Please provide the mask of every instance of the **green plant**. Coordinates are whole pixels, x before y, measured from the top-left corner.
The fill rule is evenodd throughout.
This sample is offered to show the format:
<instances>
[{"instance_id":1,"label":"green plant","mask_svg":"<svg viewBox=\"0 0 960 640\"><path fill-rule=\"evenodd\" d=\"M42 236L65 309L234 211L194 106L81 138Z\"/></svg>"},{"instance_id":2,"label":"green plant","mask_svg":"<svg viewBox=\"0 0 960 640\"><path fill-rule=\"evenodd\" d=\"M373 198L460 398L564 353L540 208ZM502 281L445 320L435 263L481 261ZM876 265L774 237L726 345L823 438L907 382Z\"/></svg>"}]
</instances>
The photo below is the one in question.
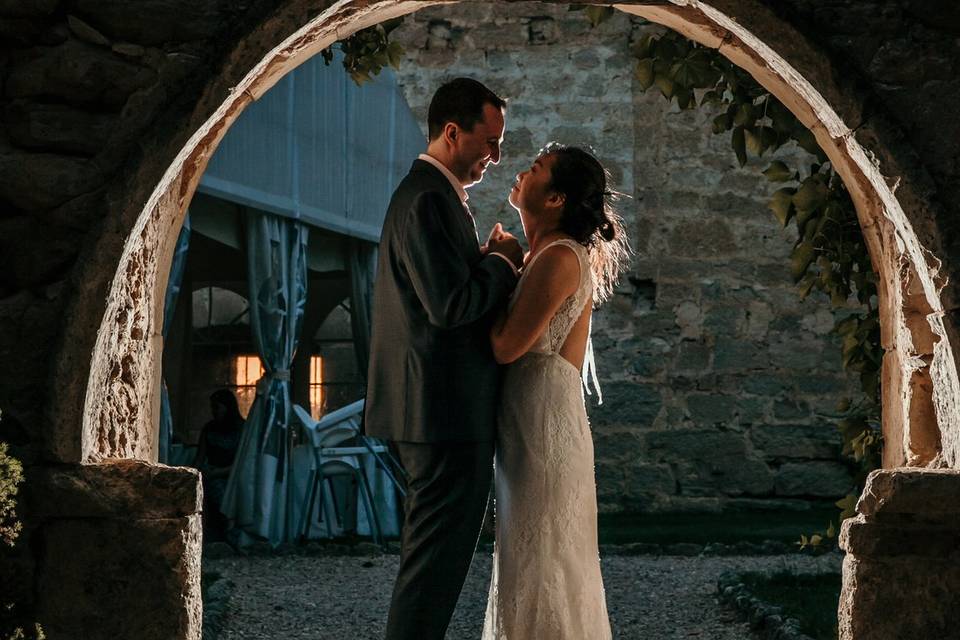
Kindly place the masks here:
<instances>
[{"instance_id":1,"label":"green plant","mask_svg":"<svg viewBox=\"0 0 960 640\"><path fill-rule=\"evenodd\" d=\"M12 547L21 530L22 526L16 519L15 509L18 486L23 481L22 467L19 461L9 455L7 444L0 442L0 542Z\"/></svg>"},{"instance_id":2,"label":"green plant","mask_svg":"<svg viewBox=\"0 0 960 640\"><path fill-rule=\"evenodd\" d=\"M399 68L399 64L404 52L403 47L398 43L389 41L389 34L402 22L402 18L396 18L359 31L337 44L344 55L342 64L351 77L358 86L370 80L388 65L394 68ZM331 63L334 56L332 46L320 52L326 65Z\"/></svg>"},{"instance_id":3,"label":"green plant","mask_svg":"<svg viewBox=\"0 0 960 640\"><path fill-rule=\"evenodd\" d=\"M770 182L783 184L770 197L769 207L782 227L794 226L797 236L790 257L790 271L802 300L815 290L828 296L833 307L847 312L850 299L858 301L862 309L845 314L835 322L834 331L842 340L842 360L844 368L859 375L863 396L856 404L846 401L836 419L843 441L843 454L859 468L857 482L861 486L868 472L878 466L882 441L880 433L880 374L883 351L880 344L876 278L851 197L813 135L779 100L716 50L699 45L670 30L664 34L646 33L634 46L636 80L643 91L655 87L666 100L675 101L680 109L713 108L712 130L714 134L730 133L730 145L741 167L747 164L749 156L761 157L792 142L815 157L808 167L795 168L778 159L771 162L762 172ZM838 527L832 520L824 531L801 537L800 548L824 548L835 540ZM857 493L851 493L836 504L841 510L837 524L853 513Z\"/></svg>"},{"instance_id":4,"label":"green plant","mask_svg":"<svg viewBox=\"0 0 960 640\"><path fill-rule=\"evenodd\" d=\"M7 547L13 547L22 529L22 524L16 519L16 497L19 487L23 480L23 471L21 463L9 454L7 444L0 442L0 542ZM0 602L0 638L7 640L43 640L45 636L39 624L26 624L27 632L21 617L15 609L15 604L7 601L7 590L17 586L0 583L4 597ZM28 629L32 626L32 631Z\"/></svg>"}]
</instances>

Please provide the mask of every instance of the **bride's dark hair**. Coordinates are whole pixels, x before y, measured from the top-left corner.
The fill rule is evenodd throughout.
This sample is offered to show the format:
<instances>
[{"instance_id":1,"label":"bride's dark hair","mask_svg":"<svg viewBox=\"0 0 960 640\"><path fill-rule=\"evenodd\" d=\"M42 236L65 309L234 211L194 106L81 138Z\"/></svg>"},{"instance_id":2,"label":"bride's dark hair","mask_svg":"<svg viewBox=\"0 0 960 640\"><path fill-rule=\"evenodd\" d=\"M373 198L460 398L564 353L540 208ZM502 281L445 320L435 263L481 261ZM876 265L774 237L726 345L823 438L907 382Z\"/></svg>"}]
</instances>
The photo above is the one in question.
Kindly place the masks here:
<instances>
[{"instance_id":1,"label":"bride's dark hair","mask_svg":"<svg viewBox=\"0 0 960 640\"><path fill-rule=\"evenodd\" d=\"M551 172L550 189L564 196L564 205L560 222L560 230L588 249L595 284L594 299L598 304L611 296L621 273L626 268L631 250L622 219L613 206L614 201L621 195L609 188L610 179L609 174L592 152L577 147L551 142L541 149L539 157L550 155L555 158Z\"/></svg>"}]
</instances>

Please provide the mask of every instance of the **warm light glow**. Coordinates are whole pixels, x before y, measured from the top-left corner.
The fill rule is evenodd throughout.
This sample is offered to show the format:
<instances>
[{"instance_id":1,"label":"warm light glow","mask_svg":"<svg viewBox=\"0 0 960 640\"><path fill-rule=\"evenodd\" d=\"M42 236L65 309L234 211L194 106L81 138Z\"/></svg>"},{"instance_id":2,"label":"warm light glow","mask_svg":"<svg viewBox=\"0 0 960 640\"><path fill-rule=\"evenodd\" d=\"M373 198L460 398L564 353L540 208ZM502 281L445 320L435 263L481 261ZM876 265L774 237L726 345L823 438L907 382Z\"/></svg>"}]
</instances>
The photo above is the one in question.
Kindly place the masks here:
<instances>
[{"instance_id":1,"label":"warm light glow","mask_svg":"<svg viewBox=\"0 0 960 640\"><path fill-rule=\"evenodd\" d=\"M322 356L312 356L310 363L310 411L314 419L319 419L323 412L323 391Z\"/></svg>"},{"instance_id":2,"label":"warm light glow","mask_svg":"<svg viewBox=\"0 0 960 640\"><path fill-rule=\"evenodd\" d=\"M256 396L256 384L265 372L259 357L255 355L237 356L234 363L236 392L238 407L242 416L247 416Z\"/></svg>"},{"instance_id":3,"label":"warm light glow","mask_svg":"<svg viewBox=\"0 0 960 640\"><path fill-rule=\"evenodd\" d=\"M236 358L235 369L236 372L235 383L237 387L256 385L257 381L264 375L264 369L258 356L239 356Z\"/></svg>"}]
</instances>

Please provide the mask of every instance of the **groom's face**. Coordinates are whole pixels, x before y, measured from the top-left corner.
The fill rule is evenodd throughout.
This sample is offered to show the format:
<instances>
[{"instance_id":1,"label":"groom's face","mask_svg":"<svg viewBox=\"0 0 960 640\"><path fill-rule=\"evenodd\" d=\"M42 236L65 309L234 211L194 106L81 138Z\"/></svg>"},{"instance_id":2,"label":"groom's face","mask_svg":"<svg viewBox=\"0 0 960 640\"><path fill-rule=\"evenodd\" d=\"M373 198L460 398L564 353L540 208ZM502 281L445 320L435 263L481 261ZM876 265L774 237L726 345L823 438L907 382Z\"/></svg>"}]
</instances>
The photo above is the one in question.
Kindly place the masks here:
<instances>
[{"instance_id":1,"label":"groom's face","mask_svg":"<svg viewBox=\"0 0 960 640\"><path fill-rule=\"evenodd\" d=\"M459 128L454 150L457 168L457 177L465 187L480 182L488 165L498 163L500 159L500 148L503 138L505 123L504 113L501 109L488 103L484 105L482 120L475 124L471 132Z\"/></svg>"}]
</instances>

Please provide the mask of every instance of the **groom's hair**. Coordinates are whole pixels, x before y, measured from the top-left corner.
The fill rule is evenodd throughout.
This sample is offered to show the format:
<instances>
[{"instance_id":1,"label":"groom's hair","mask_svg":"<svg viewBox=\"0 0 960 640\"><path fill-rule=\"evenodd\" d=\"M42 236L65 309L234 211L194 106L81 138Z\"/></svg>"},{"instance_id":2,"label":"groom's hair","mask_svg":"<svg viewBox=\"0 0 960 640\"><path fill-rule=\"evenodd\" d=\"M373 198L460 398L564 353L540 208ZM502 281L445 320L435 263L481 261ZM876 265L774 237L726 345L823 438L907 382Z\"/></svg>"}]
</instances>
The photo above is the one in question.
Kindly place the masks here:
<instances>
[{"instance_id":1,"label":"groom's hair","mask_svg":"<svg viewBox=\"0 0 960 640\"><path fill-rule=\"evenodd\" d=\"M471 78L460 77L443 84L435 93L431 101L428 112L428 126L429 140L433 140L441 135L444 127L448 122L453 122L466 131L472 131L475 125L483 119L483 105L488 104L500 109L505 109L507 102L481 83Z\"/></svg>"}]
</instances>

